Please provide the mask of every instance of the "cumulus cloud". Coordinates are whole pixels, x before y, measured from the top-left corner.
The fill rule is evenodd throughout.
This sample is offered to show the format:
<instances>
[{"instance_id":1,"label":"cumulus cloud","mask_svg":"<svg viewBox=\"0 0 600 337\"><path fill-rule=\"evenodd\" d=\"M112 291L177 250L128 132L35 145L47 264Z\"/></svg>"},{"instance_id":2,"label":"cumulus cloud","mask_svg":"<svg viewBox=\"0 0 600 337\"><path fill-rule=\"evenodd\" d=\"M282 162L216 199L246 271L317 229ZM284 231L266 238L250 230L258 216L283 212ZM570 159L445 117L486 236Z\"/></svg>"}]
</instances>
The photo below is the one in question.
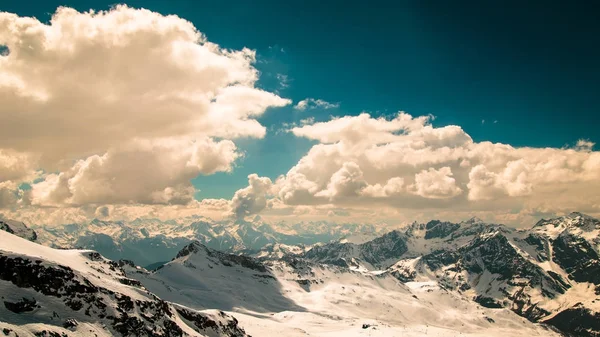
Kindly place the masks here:
<instances>
[{"instance_id":1,"label":"cumulus cloud","mask_svg":"<svg viewBox=\"0 0 600 337\"><path fill-rule=\"evenodd\" d=\"M248 178L249 185L246 187L235 192L230 204L231 210L230 214L236 218L243 219L244 217L259 213L267 207L267 198L271 192L273 185L272 181L266 177L260 177L256 174L250 174Z\"/></svg>"},{"instance_id":2,"label":"cumulus cloud","mask_svg":"<svg viewBox=\"0 0 600 337\"><path fill-rule=\"evenodd\" d=\"M35 174L35 167L37 159L34 155L27 153L14 151L14 150L0 148L0 182L5 181L17 181L15 182L30 180Z\"/></svg>"},{"instance_id":3,"label":"cumulus cloud","mask_svg":"<svg viewBox=\"0 0 600 337\"><path fill-rule=\"evenodd\" d=\"M427 170L423 170L415 175L414 193L425 198L437 199L450 198L459 195L463 191L455 185L456 181L452 176L451 168L446 166L439 169L431 168Z\"/></svg>"},{"instance_id":4,"label":"cumulus cloud","mask_svg":"<svg viewBox=\"0 0 600 337\"><path fill-rule=\"evenodd\" d=\"M339 107L339 103L331 103L321 99L307 98L306 99L299 101L294 107L295 109L303 111L305 110L318 109L330 109L337 108Z\"/></svg>"},{"instance_id":5,"label":"cumulus cloud","mask_svg":"<svg viewBox=\"0 0 600 337\"><path fill-rule=\"evenodd\" d=\"M9 208L17 206L22 192L18 190L18 186L13 182L9 181L0 182L0 208Z\"/></svg>"},{"instance_id":6,"label":"cumulus cloud","mask_svg":"<svg viewBox=\"0 0 600 337\"><path fill-rule=\"evenodd\" d=\"M335 199L347 197L351 197L359 195L364 188L368 186L363 177L363 174L359 166L353 162L347 162L342 165L342 167L331 176L330 180L325 189L315 194L316 197L323 196L331 199Z\"/></svg>"},{"instance_id":7,"label":"cumulus cloud","mask_svg":"<svg viewBox=\"0 0 600 337\"><path fill-rule=\"evenodd\" d=\"M174 15L165 16L151 11L119 5L107 11L80 12L61 6L47 23L5 12L0 13L0 43L10 50L0 58L0 182L29 180L39 170L58 173L47 174L43 181L33 185L32 202L38 205L101 203L183 203L191 201L195 189L188 182L197 175L229 170L239 154L231 140L240 137L264 137L266 130L256 119L269 108L288 105L291 101L257 88L258 72L254 67L255 52L249 49L226 50L211 42L189 22ZM214 142L213 137L226 140Z\"/></svg>"},{"instance_id":8,"label":"cumulus cloud","mask_svg":"<svg viewBox=\"0 0 600 337\"><path fill-rule=\"evenodd\" d=\"M360 207L433 210L437 213L450 209L459 212L513 211L539 208L561 210L567 207L595 213L599 212L600 196L593 192L600 187L600 153L593 151L591 142L582 141L573 149L514 147L500 143L476 142L460 127L454 125L435 127L431 125L432 116L413 117L402 112L392 118L376 118L364 113L357 116L348 116L292 128L291 132L298 136L318 141L300 161L275 183L276 197L288 206L317 207L321 205L356 208Z\"/></svg>"},{"instance_id":9,"label":"cumulus cloud","mask_svg":"<svg viewBox=\"0 0 600 337\"><path fill-rule=\"evenodd\" d=\"M78 161L69 169L60 173L47 175L44 180L32 186L32 204L46 206L66 204L74 205L93 204L139 203L156 204L185 204L193 199L195 190L189 181L200 174L210 174L221 171L229 171L233 162L240 156L233 142L226 140L217 142L209 138L205 138L195 141L167 139L152 141L139 141L128 146L112 149L102 155L95 155Z\"/></svg>"}]
</instances>

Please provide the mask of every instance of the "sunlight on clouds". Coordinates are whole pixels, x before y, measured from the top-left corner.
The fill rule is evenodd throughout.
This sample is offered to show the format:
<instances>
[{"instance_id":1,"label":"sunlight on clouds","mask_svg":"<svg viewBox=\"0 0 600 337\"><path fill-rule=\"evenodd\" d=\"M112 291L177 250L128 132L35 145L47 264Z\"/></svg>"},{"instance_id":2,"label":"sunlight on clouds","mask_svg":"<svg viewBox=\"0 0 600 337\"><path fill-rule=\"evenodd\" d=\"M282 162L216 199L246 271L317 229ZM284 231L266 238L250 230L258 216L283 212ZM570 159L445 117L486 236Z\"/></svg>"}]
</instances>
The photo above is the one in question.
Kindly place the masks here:
<instances>
[{"instance_id":1,"label":"sunlight on clouds","mask_svg":"<svg viewBox=\"0 0 600 337\"><path fill-rule=\"evenodd\" d=\"M0 13L0 42L11 51L0 59L0 145L0 182L31 182L33 174L40 169L46 171L43 181L35 183L30 197L33 204L42 206L81 205L93 203L116 203L183 204L192 202L195 191L189 180L201 174L229 171L240 154L231 139L242 137L264 137L266 130L256 119L269 108L288 105L291 101L257 88L258 72L254 67L255 52L249 49L226 50L211 42L189 22L174 15L165 16L151 11L119 5L107 11L80 12L66 7L58 8L48 23L9 13ZM225 138L216 142L212 137Z\"/></svg>"},{"instance_id":2,"label":"sunlight on clouds","mask_svg":"<svg viewBox=\"0 0 600 337\"><path fill-rule=\"evenodd\" d=\"M303 111L305 110L320 109L325 109L323 110L337 108L339 107L339 103L331 103L321 99L307 98L305 99L300 101L293 107L297 110Z\"/></svg>"},{"instance_id":3,"label":"sunlight on clouds","mask_svg":"<svg viewBox=\"0 0 600 337\"><path fill-rule=\"evenodd\" d=\"M231 171L242 154L233 141L242 137L263 138L268 130L258 120L269 108L291 105L292 101L257 87L256 53L251 49L227 50L211 42L189 22L172 14L167 16L146 10L119 5L107 11L83 13L61 6L47 23L9 13L0 13L0 43L11 51L0 56L0 208L20 219L33 223L74 222L90 217L131 218L142 215L161 217L195 215L241 219L259 214L276 219L288 217L390 219L462 219L475 212L483 218L515 222L532 216L576 210L600 215L600 154L589 140L581 139L571 148L529 148L474 140L459 125L433 127L431 115L414 117L402 111L391 118L375 117L366 112L356 116L342 116L320 123L311 115L284 125L291 134L317 142L293 167L274 181L257 173L248 176L248 186L237 190L231 200L217 199L194 200L197 191L189 181L201 174ZM308 97L296 103L294 110L338 109L339 104ZM20 189L22 182L31 185L31 189ZM284 87L287 80L278 76Z\"/></svg>"},{"instance_id":4,"label":"sunlight on clouds","mask_svg":"<svg viewBox=\"0 0 600 337\"><path fill-rule=\"evenodd\" d=\"M458 126L433 127L430 123L431 116L413 117L402 112L392 119L376 118L364 113L357 116L347 116L322 122L295 127L291 130L296 136L319 140L300 161L275 183L276 198L289 207L319 207L316 205L333 205L338 207L383 209L391 207L406 212L422 209L431 216L452 209L456 214L470 212L521 212L531 213L532 208L558 212L576 209L595 214L599 212L600 195L594 192L600 188L600 153L591 150L593 144L580 140L574 149L514 147L500 143L476 142Z\"/></svg>"}]
</instances>

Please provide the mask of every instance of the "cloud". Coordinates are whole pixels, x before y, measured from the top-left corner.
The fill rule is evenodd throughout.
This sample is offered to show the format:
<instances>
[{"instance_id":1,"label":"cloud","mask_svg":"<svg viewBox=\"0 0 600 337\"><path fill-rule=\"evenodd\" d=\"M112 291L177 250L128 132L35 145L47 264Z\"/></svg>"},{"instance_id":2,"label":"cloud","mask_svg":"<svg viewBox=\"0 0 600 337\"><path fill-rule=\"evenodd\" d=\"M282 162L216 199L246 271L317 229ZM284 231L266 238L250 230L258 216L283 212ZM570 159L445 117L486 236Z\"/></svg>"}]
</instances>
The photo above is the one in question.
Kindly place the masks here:
<instances>
[{"instance_id":1,"label":"cloud","mask_svg":"<svg viewBox=\"0 0 600 337\"><path fill-rule=\"evenodd\" d=\"M450 167L445 166L437 170L434 168L430 168L427 170L423 170L415 175L415 182L412 186L414 189L414 193L425 198L437 199L452 198L462 193L462 190L455 185L456 181L452 176L452 172Z\"/></svg>"},{"instance_id":2,"label":"cloud","mask_svg":"<svg viewBox=\"0 0 600 337\"><path fill-rule=\"evenodd\" d=\"M0 208L12 208L18 206L19 200L22 195L22 191L19 190L17 185L9 180L4 182L0 182Z\"/></svg>"},{"instance_id":3,"label":"cloud","mask_svg":"<svg viewBox=\"0 0 600 337\"><path fill-rule=\"evenodd\" d=\"M0 216L24 222L29 225L56 225L86 222L93 218L100 218L110 220L122 220L131 221L138 218L167 220L193 218L197 219L201 218L219 221L224 219L222 215L229 211L229 201L222 199L205 199L201 201L194 200L186 205L159 205L137 204L104 205L100 206L89 205L79 206L47 207L25 206L9 210L3 209ZM185 220L189 224L189 219Z\"/></svg>"},{"instance_id":4,"label":"cloud","mask_svg":"<svg viewBox=\"0 0 600 337\"><path fill-rule=\"evenodd\" d=\"M575 148L579 150L586 151L591 151L593 148L595 144L595 143L588 140L582 139L581 139L577 141Z\"/></svg>"},{"instance_id":5,"label":"cloud","mask_svg":"<svg viewBox=\"0 0 600 337\"><path fill-rule=\"evenodd\" d=\"M290 81L289 75L278 73L277 72L276 77L279 82L279 86L281 89L285 89L289 88L291 79Z\"/></svg>"},{"instance_id":6,"label":"cloud","mask_svg":"<svg viewBox=\"0 0 600 337\"><path fill-rule=\"evenodd\" d=\"M346 144L364 144L368 145L385 143L398 139L398 134L409 132L416 129L422 129L422 126L430 120L431 116L425 116L413 119L410 115L403 113L398 114L396 118L389 120L382 118L372 118L368 113L363 113L358 116L346 116L339 118L335 118L328 122L321 122L294 128L290 131L297 136L319 141L327 144L339 142Z\"/></svg>"},{"instance_id":7,"label":"cloud","mask_svg":"<svg viewBox=\"0 0 600 337\"><path fill-rule=\"evenodd\" d=\"M102 155L95 155L78 161L69 169L60 173L47 175L44 180L32 185L32 204L46 206L96 204L142 203L153 204L185 204L193 199L195 190L189 181L200 174L208 174L231 171L232 164L240 155L236 150L235 144L229 140L215 141L209 138L205 138L195 141L171 139L148 141L139 141L131 145L112 149Z\"/></svg>"},{"instance_id":8,"label":"cloud","mask_svg":"<svg viewBox=\"0 0 600 337\"><path fill-rule=\"evenodd\" d=\"M14 181L18 182L30 180L36 175L35 164L36 166L37 157L29 153L19 152L8 149L0 149L0 183L4 181Z\"/></svg>"},{"instance_id":9,"label":"cloud","mask_svg":"<svg viewBox=\"0 0 600 337\"><path fill-rule=\"evenodd\" d=\"M254 68L255 52L249 49L226 50L211 42L188 21L173 15L166 16L147 10L118 5L107 11L80 12L66 7L58 8L48 23L4 12L0 14L0 41L11 51L0 59L0 182L32 181L38 172L57 172L46 175L42 182L33 184L32 200L36 205L102 203L182 203L191 201L194 190L188 181L197 175L231 170L233 161L240 156L231 140L241 137L263 137L267 129L256 120L268 109L288 105L291 101L255 87L259 72Z\"/></svg>"},{"instance_id":10,"label":"cloud","mask_svg":"<svg viewBox=\"0 0 600 337\"><path fill-rule=\"evenodd\" d=\"M356 163L352 162L347 162L342 165L342 167L331 176L330 180L325 189L315 194L317 197L321 196L326 197L332 200L342 198L358 196L364 188L368 185L364 179L362 171Z\"/></svg>"},{"instance_id":11,"label":"cloud","mask_svg":"<svg viewBox=\"0 0 600 337\"><path fill-rule=\"evenodd\" d=\"M600 153L593 151L591 142L580 141L575 149L516 147L500 143L476 142L461 128L454 125L435 127L430 124L431 116L414 117L402 112L391 118L375 118L366 113L294 127L290 131L297 136L318 141L299 162L275 182L276 197L290 207L317 207L321 205L332 205L337 207L383 209L390 207L401 210L421 211L439 214L451 209L455 212L507 212L541 208L558 212L567 208L599 213L600 196L593 192L600 188Z\"/></svg>"},{"instance_id":12,"label":"cloud","mask_svg":"<svg viewBox=\"0 0 600 337\"><path fill-rule=\"evenodd\" d=\"M273 186L272 181L266 177L260 177L256 174L250 174L248 178L249 185L246 187L235 192L230 204L231 210L230 214L236 218L241 219L245 217L259 213L267 207L267 198Z\"/></svg>"},{"instance_id":13,"label":"cloud","mask_svg":"<svg viewBox=\"0 0 600 337\"><path fill-rule=\"evenodd\" d=\"M98 207L95 212L95 216L98 218L107 218L110 216L111 208L108 206L100 206L102 207Z\"/></svg>"},{"instance_id":14,"label":"cloud","mask_svg":"<svg viewBox=\"0 0 600 337\"><path fill-rule=\"evenodd\" d=\"M306 99L299 101L294 107L295 109L303 111L305 110L318 109L330 109L337 108L339 107L339 103L331 103L321 99L307 98Z\"/></svg>"}]
</instances>

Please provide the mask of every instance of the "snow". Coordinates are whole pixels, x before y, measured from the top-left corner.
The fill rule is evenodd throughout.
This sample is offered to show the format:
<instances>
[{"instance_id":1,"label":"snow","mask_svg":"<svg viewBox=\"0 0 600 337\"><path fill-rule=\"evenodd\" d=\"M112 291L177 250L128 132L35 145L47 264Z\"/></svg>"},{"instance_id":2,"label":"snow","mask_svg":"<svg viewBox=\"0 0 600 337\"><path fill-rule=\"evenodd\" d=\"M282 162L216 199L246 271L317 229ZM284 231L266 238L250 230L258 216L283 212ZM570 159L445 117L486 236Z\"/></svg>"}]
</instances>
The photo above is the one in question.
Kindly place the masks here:
<instances>
[{"instance_id":1,"label":"snow","mask_svg":"<svg viewBox=\"0 0 600 337\"><path fill-rule=\"evenodd\" d=\"M306 270L297 270L282 262L273 262L266 273L236 265L224 265L201 250L190 255L176 259L154 273L137 273L129 276L138 279L161 298L180 303L195 309L202 309L211 306L225 310L238 319L241 325L251 336L397 336L519 336L526 334L533 336L558 336L544 328L531 323L506 309L487 309L461 296L441 289L435 281L401 283L392 276L323 265L312 265ZM254 275L269 275L275 278L263 279ZM369 328L363 330L363 324L370 324ZM493 319L497 323L490 323L486 317Z\"/></svg>"},{"instance_id":2,"label":"snow","mask_svg":"<svg viewBox=\"0 0 600 337\"><path fill-rule=\"evenodd\" d=\"M122 284L118 281L119 277L115 271L110 270L106 263L99 263L90 259L87 255L94 251L86 250L60 250L40 245L2 231L0 231L0 251L6 252L10 255L24 255L36 259L36 258L59 265L68 266L90 280L95 285L115 291L129 296L135 299L146 300L151 298L147 293L140 289Z\"/></svg>"},{"instance_id":3,"label":"snow","mask_svg":"<svg viewBox=\"0 0 600 337\"><path fill-rule=\"evenodd\" d=\"M362 238L369 235L348 235L342 242L332 243L322 256L333 260L343 258L352 267L346 268L299 259L300 263L286 262L281 257L305 253L306 247L274 243L255 254L266 262L220 253L197 244L196 249L171 261L155 272L149 272L142 268L125 268L128 277L138 280L150 291L165 300L196 310L203 310L218 319L219 313L208 309L225 310L238 319L241 325L250 335L259 336L484 336L559 336L541 325L532 323L508 309L492 309L483 307L473 301L474 296L482 295L506 302L515 291L524 290L531 302L553 314L581 303L592 310L600 311L594 284L579 283L569 280L565 271L552 260L552 246L548 242L564 232L580 235L597 247L600 223L576 213L562 218L542 221L531 231L521 231L483 223L477 219L461 223L453 233L443 238L425 238L426 231L423 225L412 225L406 237L408 252L386 259L363 261L368 257L362 246ZM543 293L538 285L532 285L528 275L521 273L507 279L486 269L482 256L473 255L481 270L475 272L466 270L460 262L447 262L431 271L422 256L440 249L455 251L471 243L492 240L489 249L499 245L541 269L539 275L552 271L563 277L564 281L572 285L564 294L556 293L554 298ZM41 246L0 231L0 250L9 255L17 255L43 259L47 263L69 266L98 285L136 298L147 299L150 295L145 290L123 285L117 280L124 275L107 269L105 261L91 261L88 250L57 250ZM257 228L246 224L236 224L226 230L216 231L210 226L207 233L214 236L225 235L240 239ZM33 290L20 290L10 283L0 280L0 291L9 301L34 294ZM0 307L0 317L7 317L25 331L34 323ZM388 252L405 233L381 241L376 248ZM394 271L415 274L414 281L403 283L394 277ZM525 239L531 232L540 234L543 248L539 248ZM113 235L113 224L97 223L93 225ZM60 303L53 304L52 299L46 299L42 311L58 308ZM326 231L324 223L311 223L310 231ZM449 285L458 285L462 279L470 286L460 290ZM82 318L82 322L89 325L91 330L101 328ZM48 321L37 321L35 327L52 324ZM503 266L502 256L491 256ZM192 324L179 318L182 327ZM543 261L542 254L548 254L549 261ZM299 233L302 228L286 227Z\"/></svg>"},{"instance_id":4,"label":"snow","mask_svg":"<svg viewBox=\"0 0 600 337\"><path fill-rule=\"evenodd\" d=\"M21 325L8 324L0 321L0 330L9 329L16 335L23 337L34 337L36 332L39 332L44 330L75 337L87 337L91 336L100 337L112 337L113 335L99 324L87 323L80 323L75 330L71 330L60 327L54 325L38 323L33 323Z\"/></svg>"}]
</instances>

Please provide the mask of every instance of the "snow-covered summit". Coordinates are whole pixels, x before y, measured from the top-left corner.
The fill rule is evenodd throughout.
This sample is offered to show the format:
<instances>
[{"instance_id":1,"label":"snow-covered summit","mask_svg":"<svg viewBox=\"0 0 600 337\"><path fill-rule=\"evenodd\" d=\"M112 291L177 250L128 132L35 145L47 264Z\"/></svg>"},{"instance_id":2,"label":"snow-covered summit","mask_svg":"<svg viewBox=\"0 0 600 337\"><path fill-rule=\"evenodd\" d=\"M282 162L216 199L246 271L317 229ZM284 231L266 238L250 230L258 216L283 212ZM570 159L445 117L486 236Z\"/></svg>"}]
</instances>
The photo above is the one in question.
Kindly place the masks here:
<instances>
[{"instance_id":1,"label":"snow-covered summit","mask_svg":"<svg viewBox=\"0 0 600 337\"><path fill-rule=\"evenodd\" d=\"M573 212L567 215L550 219L542 219L534 225L533 229L538 232L543 232L551 236L556 236L566 230L569 230L585 232L593 232L597 235L600 228L600 220L594 218L579 212Z\"/></svg>"},{"instance_id":2,"label":"snow-covered summit","mask_svg":"<svg viewBox=\"0 0 600 337\"><path fill-rule=\"evenodd\" d=\"M29 228L22 222L5 219L0 218L0 230L2 230L20 237L26 239L30 241L37 241L37 233L33 230Z\"/></svg>"},{"instance_id":3,"label":"snow-covered summit","mask_svg":"<svg viewBox=\"0 0 600 337\"><path fill-rule=\"evenodd\" d=\"M107 260L96 252L88 250L58 250L31 242L4 231L0 231L0 292L4 303L0 307L0 326L5 335L34 336L148 336L157 337L180 336L245 336L245 332L237 326L236 321L226 314L213 311L201 312L166 302L147 290L141 283L128 277L123 268L124 264Z\"/></svg>"}]
</instances>

